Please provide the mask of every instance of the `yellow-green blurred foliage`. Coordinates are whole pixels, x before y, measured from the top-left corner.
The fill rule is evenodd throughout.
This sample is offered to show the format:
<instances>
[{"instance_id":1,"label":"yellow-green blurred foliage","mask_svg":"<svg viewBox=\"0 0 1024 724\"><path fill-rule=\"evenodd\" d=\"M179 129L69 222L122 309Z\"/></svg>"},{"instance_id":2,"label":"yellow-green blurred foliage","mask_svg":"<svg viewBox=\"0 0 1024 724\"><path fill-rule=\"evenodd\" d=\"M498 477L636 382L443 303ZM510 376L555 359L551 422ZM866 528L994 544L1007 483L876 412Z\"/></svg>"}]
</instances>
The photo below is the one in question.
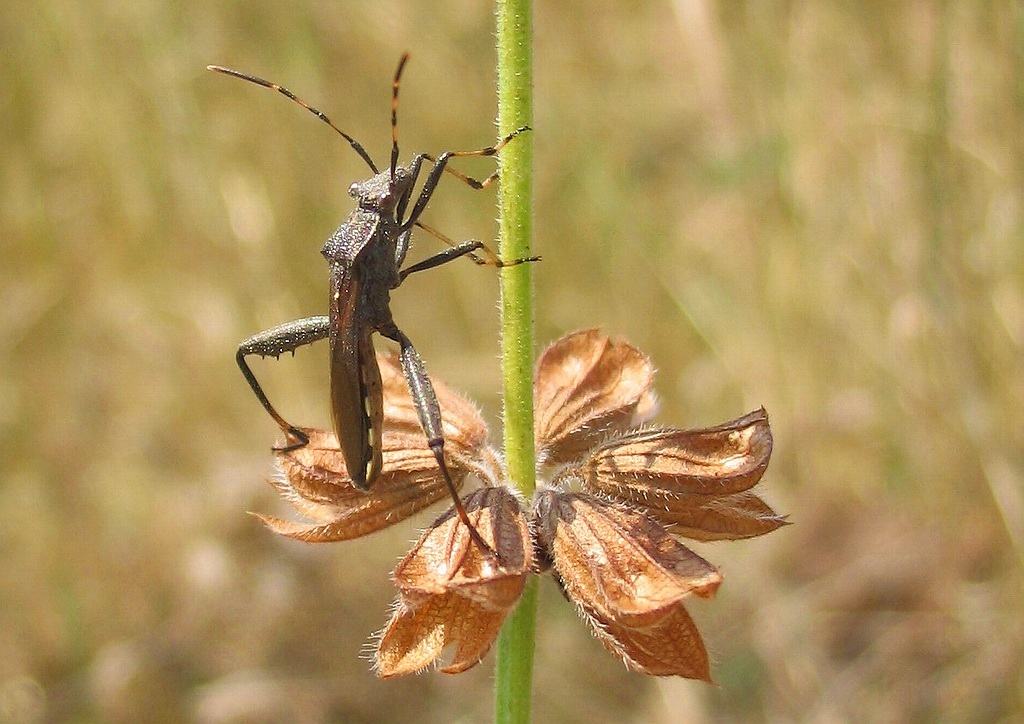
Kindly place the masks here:
<instances>
[{"instance_id":1,"label":"yellow-green blurred foliage","mask_svg":"<svg viewBox=\"0 0 1024 724\"><path fill-rule=\"evenodd\" d=\"M630 675L597 644L547 580L541 604L534 708L539 721L1010 721L1022 716L1024 492L1024 9L1020 3L666 2L538 2L536 36L536 294L539 344L573 328L598 325L643 347L659 366L660 420L683 427L716 424L763 404L771 413L777 448L762 493L795 524L763 539L700 547L726 574L719 598L690 607L707 637L718 687ZM284 512L266 481L275 428L238 374L233 357L237 341L267 326L326 310L326 270L319 247L351 208L346 187L368 170L331 130L277 94L203 70L214 62L271 77L320 107L380 160L388 153L389 80L402 50L413 53L403 84L398 128L404 152L476 148L494 140L493 10L487 2L251 2L15 0L0 13L0 355L0 719L21 721L380 722L489 720L492 658L464 676L434 674L380 683L360 655L369 634L386 621L392 566L417 532L413 524L366 541L316 548L277 540L244 511ZM477 399L499 426L494 271L460 262L413 278L395 295L395 314L434 374ZM327 422L325 350L318 346L255 368L288 418L303 424ZM455 238L494 237L493 194L446 180L424 219ZM486 160L466 159L458 167L480 177L494 169ZM438 249L435 239L420 234L411 259Z\"/></svg>"}]
</instances>

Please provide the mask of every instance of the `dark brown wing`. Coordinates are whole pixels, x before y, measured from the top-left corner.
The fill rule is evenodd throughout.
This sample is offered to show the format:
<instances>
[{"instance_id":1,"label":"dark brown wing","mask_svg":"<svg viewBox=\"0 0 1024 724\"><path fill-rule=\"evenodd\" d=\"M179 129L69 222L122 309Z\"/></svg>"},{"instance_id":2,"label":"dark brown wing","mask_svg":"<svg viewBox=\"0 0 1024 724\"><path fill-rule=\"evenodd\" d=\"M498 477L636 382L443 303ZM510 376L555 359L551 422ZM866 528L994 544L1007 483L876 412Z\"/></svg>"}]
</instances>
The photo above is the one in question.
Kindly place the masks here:
<instances>
[{"instance_id":1,"label":"dark brown wing","mask_svg":"<svg viewBox=\"0 0 1024 724\"><path fill-rule=\"evenodd\" d=\"M334 429L352 481L359 489L368 489L379 475L382 466L381 433L383 418L382 385L371 338L374 329L359 323L358 308L362 283L359 273L349 267L334 265L331 282L330 319L331 369L331 407Z\"/></svg>"}]
</instances>

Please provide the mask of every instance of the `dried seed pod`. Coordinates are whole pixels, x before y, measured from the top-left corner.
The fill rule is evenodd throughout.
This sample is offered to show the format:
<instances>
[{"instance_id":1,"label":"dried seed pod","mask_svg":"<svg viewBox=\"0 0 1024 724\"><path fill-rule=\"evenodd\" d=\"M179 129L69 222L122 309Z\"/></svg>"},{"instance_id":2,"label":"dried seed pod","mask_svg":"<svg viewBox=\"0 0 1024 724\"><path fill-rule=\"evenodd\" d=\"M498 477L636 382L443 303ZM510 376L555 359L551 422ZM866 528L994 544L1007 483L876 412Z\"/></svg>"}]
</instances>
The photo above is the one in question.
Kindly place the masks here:
<instances>
[{"instance_id":1,"label":"dried seed pod","mask_svg":"<svg viewBox=\"0 0 1024 724\"><path fill-rule=\"evenodd\" d=\"M654 372L651 361L636 348L624 341L611 339L595 328L569 334L551 344L539 358L535 380L535 433L539 456L545 464L557 465L576 458L611 433L626 431L653 411L654 401L650 388Z\"/></svg>"},{"instance_id":2,"label":"dried seed pod","mask_svg":"<svg viewBox=\"0 0 1024 724\"><path fill-rule=\"evenodd\" d=\"M579 478L583 490L612 496L647 512L678 534L701 540L751 537L769 532L784 524L784 520L755 495L747 491L759 481L768 464L772 449L772 438L766 413L761 409L732 421L712 428L693 430L642 430L608 440L592 449L580 465L563 471L562 478Z\"/></svg>"},{"instance_id":3,"label":"dried seed pod","mask_svg":"<svg viewBox=\"0 0 1024 724\"><path fill-rule=\"evenodd\" d=\"M691 595L712 597L721 581L721 575L715 567L685 547L659 524L636 512L589 495L563 493L549 490L539 493L535 505L535 528L538 544L546 550L566 594L601 621L614 621L631 627L651 625L665 615L665 611Z\"/></svg>"},{"instance_id":4,"label":"dried seed pod","mask_svg":"<svg viewBox=\"0 0 1024 724\"><path fill-rule=\"evenodd\" d=\"M380 636L376 660L379 676L386 677L414 672L438 662L447 647L455 645L451 661L442 671L454 674L472 667L486 654L496 637L506 616L521 596L526 576L532 566L532 547L528 528L517 499L506 488L486 488L469 495L464 502L470 521L499 558L499 565L475 545L462 521L450 511L439 519L423 535L397 567L394 575L400 594L393 616Z\"/></svg>"}]
</instances>

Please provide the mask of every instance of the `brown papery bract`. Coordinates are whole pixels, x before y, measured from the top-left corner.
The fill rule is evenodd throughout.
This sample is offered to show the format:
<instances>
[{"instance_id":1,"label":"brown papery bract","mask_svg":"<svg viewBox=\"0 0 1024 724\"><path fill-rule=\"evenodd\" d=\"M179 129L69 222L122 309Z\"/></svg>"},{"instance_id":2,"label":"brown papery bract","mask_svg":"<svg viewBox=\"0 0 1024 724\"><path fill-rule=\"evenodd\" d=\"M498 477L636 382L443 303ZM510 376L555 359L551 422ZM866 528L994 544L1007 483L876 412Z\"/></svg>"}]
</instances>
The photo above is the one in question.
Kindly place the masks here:
<instances>
[{"instance_id":1,"label":"brown papery bract","mask_svg":"<svg viewBox=\"0 0 1024 724\"><path fill-rule=\"evenodd\" d=\"M505 487L493 487L474 491L463 500L472 524L497 555L497 561L473 542L466 528L451 509L434 522L395 569L394 578L403 600L412 607L428 596L450 591L456 591L488 608L500 610L509 608L521 595L525 575L531 568L533 551L529 530L518 499Z\"/></svg>"},{"instance_id":2,"label":"brown papery bract","mask_svg":"<svg viewBox=\"0 0 1024 724\"><path fill-rule=\"evenodd\" d=\"M624 341L611 339L594 328L569 334L552 343L540 356L535 377L535 434L539 457L544 464L555 465L577 458L610 434L625 431L634 426L653 410L654 398L650 391L654 372L651 362L641 351Z\"/></svg>"},{"instance_id":3,"label":"brown papery bract","mask_svg":"<svg viewBox=\"0 0 1024 724\"><path fill-rule=\"evenodd\" d=\"M786 521L749 490L759 481L768 464L772 449L772 437L766 413L761 409L720 426L695 430L642 430L608 440L590 451L583 462L562 472L561 479L578 478L584 490L615 497L645 511L678 534L700 540L734 539L761 535L784 525Z\"/></svg>"},{"instance_id":4,"label":"brown papery bract","mask_svg":"<svg viewBox=\"0 0 1024 724\"><path fill-rule=\"evenodd\" d=\"M601 490L619 495L626 491L661 492L672 494L724 495L747 490L759 481L769 462L773 443L766 413L761 409L730 422L712 428L688 430L668 429L638 430L607 441L590 451L582 468L587 474L586 482L600 486Z\"/></svg>"},{"instance_id":5,"label":"brown papery bract","mask_svg":"<svg viewBox=\"0 0 1024 724\"><path fill-rule=\"evenodd\" d=\"M682 603L678 603L644 626L635 626L603 618L581 606L583 615L591 625L596 636L609 651L620 658L629 669L641 673L656 676L677 676L711 682L709 658L700 633Z\"/></svg>"},{"instance_id":6,"label":"brown papery bract","mask_svg":"<svg viewBox=\"0 0 1024 724\"><path fill-rule=\"evenodd\" d=\"M539 494L534 508L537 541L552 562L557 579L568 598L575 602L603 645L634 671L659 676L676 675L710 681L708 658L702 639L682 603L689 596L713 597L722 577L712 565L686 548L656 522L619 504L607 502L586 494L575 494L546 490Z\"/></svg>"},{"instance_id":7,"label":"brown papery bract","mask_svg":"<svg viewBox=\"0 0 1024 724\"><path fill-rule=\"evenodd\" d=\"M467 496L464 502L472 524L497 555L498 563L474 543L462 521L450 511L437 520L423 535L397 567L394 576L399 592L399 598L392 618L380 636L376 659L379 676L384 677L415 672L436 663L449 646L454 645L451 662L441 670L447 673L457 673L475 665L491 647L508 613L521 596L526 576L532 566L532 547L529 530L517 498L504 487L481 489Z\"/></svg>"},{"instance_id":8,"label":"brown papery bract","mask_svg":"<svg viewBox=\"0 0 1024 724\"><path fill-rule=\"evenodd\" d=\"M363 491L353 485L347 473L334 433L316 429L304 429L310 440L308 446L276 454L280 474L271 481L281 494L299 513L315 522L311 524L284 520L273 516L256 514L271 530L288 537L308 542L336 542L371 534L407 518L448 495L446 485L438 473L436 460L421 438L401 433L384 434L385 449L383 454L384 470L371 491ZM468 468L452 465L451 469L454 483L461 488L468 473Z\"/></svg>"},{"instance_id":9,"label":"brown papery bract","mask_svg":"<svg viewBox=\"0 0 1024 724\"><path fill-rule=\"evenodd\" d=\"M684 546L656 522L621 505L587 495L546 490L539 493L535 506L535 526L538 545L546 550L566 593L583 607L605 621L615 621L632 626L646 626L659 619L666 610L691 595L712 597L721 581L721 575L716 568Z\"/></svg>"},{"instance_id":10,"label":"brown papery bract","mask_svg":"<svg viewBox=\"0 0 1024 724\"><path fill-rule=\"evenodd\" d=\"M486 654L494 643L508 612L490 610L454 592L449 592L430 597L411 610L399 604L392 618L379 637L375 663L378 676L384 678L415 673L436 664L446 649L454 645L450 662L440 670L445 673L459 673L475 666Z\"/></svg>"},{"instance_id":11,"label":"brown papery bract","mask_svg":"<svg viewBox=\"0 0 1024 724\"><path fill-rule=\"evenodd\" d=\"M286 500L302 515L312 520L313 524L283 520L272 516L256 514L264 523L277 533L306 542L336 542L370 534L403 520L446 496L448 491L422 430L397 358L383 355L377 357L381 372L384 400L384 415L382 445L383 471L370 492L361 490L352 484L334 432L305 428L310 443L302 447L276 453L276 460L280 473L272 482ZM460 489L470 473L477 473L486 479L493 478L493 454L487 447L487 427L477 408L438 381L434 386L441 407L446 436L446 458L455 486Z\"/></svg>"}]
</instances>

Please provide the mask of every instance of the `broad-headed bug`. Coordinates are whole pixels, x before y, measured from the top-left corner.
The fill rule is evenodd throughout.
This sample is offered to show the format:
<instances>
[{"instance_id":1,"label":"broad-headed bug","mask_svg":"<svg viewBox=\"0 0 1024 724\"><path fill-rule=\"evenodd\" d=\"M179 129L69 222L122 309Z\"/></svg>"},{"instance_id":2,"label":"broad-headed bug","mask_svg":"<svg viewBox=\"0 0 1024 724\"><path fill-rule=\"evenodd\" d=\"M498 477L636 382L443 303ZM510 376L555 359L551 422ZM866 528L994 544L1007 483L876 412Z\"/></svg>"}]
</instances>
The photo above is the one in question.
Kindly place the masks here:
<instances>
[{"instance_id":1,"label":"broad-headed bug","mask_svg":"<svg viewBox=\"0 0 1024 724\"><path fill-rule=\"evenodd\" d=\"M395 325L390 308L390 293L409 275L467 255L477 263L504 266L536 258L503 262L481 242L474 240L456 244L418 221L445 170L477 189L490 185L497 173L480 182L446 167L452 156L493 156L516 135L529 129L522 127L491 147L468 151L447 151L435 157L417 153L407 165L398 165L397 106L400 78L409 54L403 54L393 79L391 121L392 148L389 168L381 173L361 144L336 126L326 115L281 86L258 77L217 66L207 68L276 90L318 117L343 137L375 174L371 178L352 184L348 192L358 205L325 243L321 252L330 266L329 315L310 317L280 325L241 342L235 360L259 401L281 428L289 441L284 449L293 449L309 443L306 434L283 418L271 404L245 360L248 355L276 356L329 337L332 423L353 484L366 491L380 474L383 409L381 379L371 338L375 331L399 344L401 365L417 410L419 421L461 518L480 548L491 551L469 521L445 462L441 412L422 359L407 336ZM427 230L451 245L442 252L402 269L415 225ZM432 164L414 204L414 188L425 160ZM487 260L475 255L476 250L489 255Z\"/></svg>"}]
</instances>

